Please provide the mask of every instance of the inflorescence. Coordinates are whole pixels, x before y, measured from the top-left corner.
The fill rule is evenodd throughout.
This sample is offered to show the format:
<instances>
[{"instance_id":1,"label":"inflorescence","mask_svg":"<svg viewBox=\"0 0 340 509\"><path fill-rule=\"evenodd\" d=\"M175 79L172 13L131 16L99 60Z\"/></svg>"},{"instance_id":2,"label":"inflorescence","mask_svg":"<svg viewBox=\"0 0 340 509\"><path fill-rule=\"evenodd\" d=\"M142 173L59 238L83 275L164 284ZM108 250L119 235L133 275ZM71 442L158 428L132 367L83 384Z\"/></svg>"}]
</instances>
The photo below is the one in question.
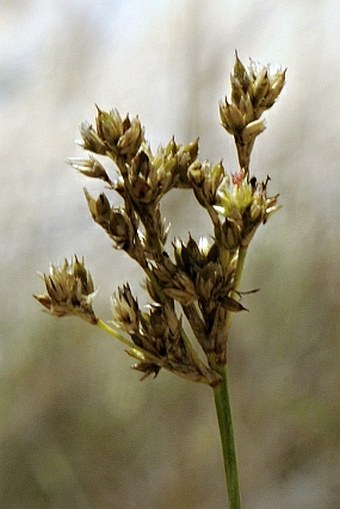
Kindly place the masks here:
<instances>
[{"instance_id":1,"label":"inflorescence","mask_svg":"<svg viewBox=\"0 0 340 509\"><path fill-rule=\"evenodd\" d=\"M71 166L86 176L104 181L108 189L117 193L121 198L122 206L113 206L104 192L94 199L86 189L85 195L92 218L105 230L116 248L124 251L141 266L145 274L145 286L152 303L145 309L141 309L128 284L118 289L112 298L113 326L132 342L128 351L137 361L134 367L145 375L156 375L162 367L188 379L216 386L221 378L215 367L226 363L228 332L232 314L243 310L238 291L239 279L246 250L258 226L265 223L278 207L277 196L267 196L268 178L262 183L250 174L250 156L256 137L266 128L261 114L273 106L285 83L285 71L271 72L270 66L262 66L251 62L247 69L236 55L236 61L231 78L231 101L226 98L220 104L221 125L234 137L240 168L236 173L228 174L221 161L215 164L198 160L198 139L187 145L178 144L174 138L154 153L147 141L139 118L122 117L117 110L106 112L97 107L95 127L85 122L81 124L82 147L92 153L88 159L74 158L68 160ZM34 296L53 316L75 315L95 325L101 322L92 308L92 301L95 291L91 276L85 267L84 260L75 256L71 261L65 260L61 267L51 266L50 273L43 275L47 293ZM161 214L160 201L173 188L191 189L200 205L207 211L212 223L212 235L196 241L190 234L186 242L175 238L170 254L166 245L169 229ZM114 162L117 168L118 177L112 180L103 165L92 154L106 156ZM197 353L183 326L184 316L190 326L192 332L205 355Z\"/></svg>"}]
</instances>

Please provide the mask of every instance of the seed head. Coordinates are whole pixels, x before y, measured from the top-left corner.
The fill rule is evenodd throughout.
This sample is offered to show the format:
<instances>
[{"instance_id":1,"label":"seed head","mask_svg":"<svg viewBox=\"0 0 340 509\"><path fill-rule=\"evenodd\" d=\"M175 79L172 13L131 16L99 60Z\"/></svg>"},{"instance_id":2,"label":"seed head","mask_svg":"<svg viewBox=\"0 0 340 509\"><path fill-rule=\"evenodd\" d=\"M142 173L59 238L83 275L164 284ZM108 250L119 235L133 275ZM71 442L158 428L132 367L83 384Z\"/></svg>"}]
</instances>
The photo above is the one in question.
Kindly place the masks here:
<instances>
[{"instance_id":1,"label":"seed head","mask_svg":"<svg viewBox=\"0 0 340 509\"><path fill-rule=\"evenodd\" d=\"M133 296L129 284L125 284L124 286L118 289L116 293L112 296L112 300L113 314L114 323L120 328L130 334L136 333L138 331L140 320L140 312L137 300Z\"/></svg>"},{"instance_id":2,"label":"seed head","mask_svg":"<svg viewBox=\"0 0 340 509\"><path fill-rule=\"evenodd\" d=\"M76 255L71 261L65 260L63 265L59 267L51 265L49 274L43 274L42 277L44 281L47 293L33 296L46 308L45 310L56 317L75 315L95 325L98 320L92 308L92 300L95 293L92 277L85 267L84 259L79 260Z\"/></svg>"},{"instance_id":3,"label":"seed head","mask_svg":"<svg viewBox=\"0 0 340 509\"><path fill-rule=\"evenodd\" d=\"M265 123L260 118L264 111L272 107L282 90L285 83L285 76L286 70L282 70L272 71L271 67L258 64L251 61L247 69L243 64L236 53L236 58L233 72L230 77L231 85L231 100L228 102L227 96L220 104L220 116L222 125L228 133L234 135L240 166L249 172L249 167L250 155L254 144L255 138L265 130Z\"/></svg>"}]
</instances>

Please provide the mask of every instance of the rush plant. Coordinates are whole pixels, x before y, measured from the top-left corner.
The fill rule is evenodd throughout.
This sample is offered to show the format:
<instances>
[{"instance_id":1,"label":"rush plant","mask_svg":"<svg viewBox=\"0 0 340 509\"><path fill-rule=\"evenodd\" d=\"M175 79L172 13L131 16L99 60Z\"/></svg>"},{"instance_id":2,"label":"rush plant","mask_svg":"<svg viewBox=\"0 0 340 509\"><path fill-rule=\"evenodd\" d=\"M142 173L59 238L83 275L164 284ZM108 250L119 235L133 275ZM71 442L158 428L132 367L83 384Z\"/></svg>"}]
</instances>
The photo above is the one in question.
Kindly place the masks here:
<instances>
[{"instance_id":1,"label":"rush plant","mask_svg":"<svg viewBox=\"0 0 340 509\"><path fill-rule=\"evenodd\" d=\"M228 390L227 353L230 328L234 314L246 309L241 305L239 288L248 247L258 227L266 222L278 208L278 195L268 195L269 176L261 183L250 171L250 159L255 140L266 129L262 114L274 105L285 83L285 71L253 63L244 67L237 54L231 78L231 98L222 100L219 107L222 126L234 138L239 162L239 169L229 175L221 162L213 164L198 159L198 139L187 145L177 143L174 138L153 152L147 141L139 118L122 117L117 110L103 111L98 107L94 126L86 122L80 124L81 146L90 153L88 158L73 158L68 160L72 167L88 177L102 180L108 191L95 198L85 189L89 210L95 222L102 227L117 249L124 251L144 270L144 286L149 295L151 305L142 309L127 282L112 297L112 321L108 323L98 317L93 308L95 286L83 258L76 256L58 266L52 265L48 274L42 274L47 293L34 296L50 314L58 317L75 315L107 333L124 344L129 355L134 358L134 368L142 373L142 380L150 375L156 376L162 368L190 381L203 383L211 387L214 395L225 466L229 509L239 509L241 505L232 419ZM162 217L160 205L163 197L175 187L193 192L199 205L205 209L211 221L212 231L198 240L189 235L187 240L175 239L168 243L169 227ZM110 176L100 161L93 154L108 157L116 165L116 176ZM106 195L110 192L118 193L121 205L113 206ZM190 333L182 326L185 318L190 327Z\"/></svg>"}]
</instances>

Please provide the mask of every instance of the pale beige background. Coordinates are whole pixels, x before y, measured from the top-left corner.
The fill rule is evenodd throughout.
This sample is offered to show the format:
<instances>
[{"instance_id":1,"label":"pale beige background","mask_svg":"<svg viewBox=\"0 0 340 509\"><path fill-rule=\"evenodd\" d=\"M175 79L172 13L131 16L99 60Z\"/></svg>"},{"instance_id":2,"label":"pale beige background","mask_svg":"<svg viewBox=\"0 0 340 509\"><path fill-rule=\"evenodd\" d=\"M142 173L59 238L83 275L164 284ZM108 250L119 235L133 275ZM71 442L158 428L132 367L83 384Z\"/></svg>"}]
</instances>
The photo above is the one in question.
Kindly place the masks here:
<instances>
[{"instance_id":1,"label":"pale beige background","mask_svg":"<svg viewBox=\"0 0 340 509\"><path fill-rule=\"evenodd\" d=\"M161 372L158 379L140 383L120 345L75 319L56 320L43 314L30 295L43 289L35 272L76 253L85 256L99 290L95 308L110 320L109 297L117 286L128 279L138 293L140 272L122 253L112 251L109 240L90 219L81 188L86 185L94 194L101 188L72 171L63 161L82 152L73 144L81 120L94 120L95 104L140 116L153 147L167 142L175 132L178 142L188 142L200 135L201 157L223 162L232 172L236 167L233 145L219 125L217 103L229 90L228 78L237 48L241 57L288 66L286 87L277 105L266 114L268 129L257 141L252 169L261 179L270 173L272 193L280 192L283 209L257 234L248 257L243 289L261 287L261 293L245 298L249 312L235 318L230 345L231 385L244 509L336 509L340 496L339 248L340 88L340 6L338 0L307 1L99 0L1 0L0 5L0 207L1 250L0 465L0 506L9 509L220 509L225 507L224 481L211 391ZM167 196L163 211L173 224L172 236L190 231L196 237L209 233L209 223L187 192Z\"/></svg>"}]
</instances>

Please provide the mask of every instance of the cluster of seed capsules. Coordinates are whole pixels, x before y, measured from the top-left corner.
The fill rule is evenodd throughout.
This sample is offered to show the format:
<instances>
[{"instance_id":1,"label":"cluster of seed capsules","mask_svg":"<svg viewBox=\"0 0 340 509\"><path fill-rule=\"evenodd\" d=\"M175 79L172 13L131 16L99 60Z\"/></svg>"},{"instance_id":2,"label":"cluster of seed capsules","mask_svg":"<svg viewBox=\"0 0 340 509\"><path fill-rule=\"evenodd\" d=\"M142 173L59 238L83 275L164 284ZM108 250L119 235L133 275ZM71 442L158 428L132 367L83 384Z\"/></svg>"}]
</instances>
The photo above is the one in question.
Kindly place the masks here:
<instances>
[{"instance_id":1,"label":"cluster of seed capsules","mask_svg":"<svg viewBox=\"0 0 340 509\"><path fill-rule=\"evenodd\" d=\"M108 234L115 248L123 250L141 266L145 274L145 285L152 302L146 310L141 309L128 284L118 289L112 298L113 326L130 338L132 347L128 351L137 361L134 367L145 375L157 374L162 367L186 378L214 386L220 382L220 375L213 369L216 364L224 365L227 360L227 340L231 314L244 309L239 301L238 286L238 272L241 254L246 250L257 228L279 207L276 196L267 196L268 177L265 182L258 182L249 169L250 156L256 137L266 128L261 114L274 104L284 85L285 71L270 72L270 68L250 62L248 69L243 65L237 56L231 79L231 101L225 99L220 105L221 124L234 138L238 154L240 169L233 174L228 174L221 161L216 164L198 160L198 139L186 145L176 143L174 138L154 153L147 141L139 118L122 117L117 110L106 112L97 108L95 127L88 123L81 124L81 146L90 153L110 158L116 164L117 174L112 179L101 161L93 155L86 159L74 158L69 160L72 167L89 177L104 181L107 188L120 196L121 205L112 205L104 192L94 199L86 189L85 194L92 217ZM100 321L93 310L92 301L95 291L91 276L85 267L83 258L75 257L58 267L52 265L49 274L43 275L47 294L34 296L54 316L76 315L95 325ZM172 243L170 253L167 242L169 228L161 214L160 201L173 188L191 189L200 205L207 211L212 223L212 234L196 242L190 235L187 243L177 238ZM205 355L204 360L197 353L189 337L192 332ZM191 328L191 333L184 325L184 317Z\"/></svg>"}]
</instances>

